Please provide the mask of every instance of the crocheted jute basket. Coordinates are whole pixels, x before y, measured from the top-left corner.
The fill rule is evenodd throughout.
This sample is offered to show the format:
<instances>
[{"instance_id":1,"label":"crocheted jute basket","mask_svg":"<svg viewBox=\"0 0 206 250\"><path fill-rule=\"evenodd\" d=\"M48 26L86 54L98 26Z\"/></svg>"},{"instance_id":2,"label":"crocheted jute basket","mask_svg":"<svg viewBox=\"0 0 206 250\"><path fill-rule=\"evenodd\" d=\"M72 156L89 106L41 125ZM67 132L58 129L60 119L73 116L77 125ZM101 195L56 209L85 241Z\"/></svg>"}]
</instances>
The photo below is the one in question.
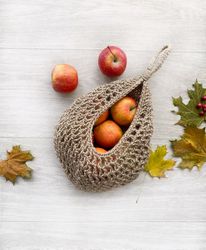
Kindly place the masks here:
<instances>
[{"instance_id":1,"label":"crocheted jute basket","mask_svg":"<svg viewBox=\"0 0 206 250\"><path fill-rule=\"evenodd\" d=\"M152 135L153 128L152 119L152 110L151 95L149 90L147 81L154 72L158 70L168 55L170 50L169 46L164 46L143 74L134 78L123 80L117 80L100 86L88 94L77 99L62 115L55 131L54 142L56 152L66 174L73 183L79 188L86 191L103 191L121 185L128 183L135 179L143 169L148 157L150 149L150 139ZM101 114L124 96L130 96L138 101L138 109L132 122L129 127L120 140L111 150L104 154L99 154L93 146L92 137L94 123ZM141 95L140 100L137 98Z\"/></svg>"}]
</instances>

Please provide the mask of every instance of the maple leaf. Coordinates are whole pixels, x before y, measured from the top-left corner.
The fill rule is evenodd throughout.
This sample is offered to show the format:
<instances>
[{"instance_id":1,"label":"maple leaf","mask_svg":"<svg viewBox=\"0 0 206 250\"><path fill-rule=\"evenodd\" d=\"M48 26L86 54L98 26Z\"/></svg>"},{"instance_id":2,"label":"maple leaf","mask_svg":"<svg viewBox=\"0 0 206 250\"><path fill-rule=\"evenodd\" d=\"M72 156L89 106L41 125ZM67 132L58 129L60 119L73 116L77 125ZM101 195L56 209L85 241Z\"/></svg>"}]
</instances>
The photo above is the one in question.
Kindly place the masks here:
<instances>
[{"instance_id":1,"label":"maple leaf","mask_svg":"<svg viewBox=\"0 0 206 250\"><path fill-rule=\"evenodd\" d=\"M24 178L31 178L31 175L32 169L27 166L26 162L29 161L33 160L33 158L32 154L28 151L22 151L19 145L17 146L13 146L12 150L9 153L7 150L7 159L5 160L0 160L0 176L6 177L5 178L5 179L10 181L13 183L15 183L17 177L20 176Z\"/></svg>"},{"instance_id":2,"label":"maple leaf","mask_svg":"<svg viewBox=\"0 0 206 250\"><path fill-rule=\"evenodd\" d=\"M193 127L186 127L184 131L184 134L182 135L180 140L176 140L170 142L172 143L172 148L174 152L174 156L179 157L183 158L178 167L185 169L186 168L191 169L195 166L197 166L199 170L200 169L206 161L206 138L205 129L201 129Z\"/></svg>"},{"instance_id":3,"label":"maple leaf","mask_svg":"<svg viewBox=\"0 0 206 250\"><path fill-rule=\"evenodd\" d=\"M165 177L165 172L168 170L172 170L175 164L175 161L171 159L165 160L164 157L165 157L167 153L167 149L165 145L161 146L158 146L155 151L151 151L150 154L149 158L144 170L149 173L152 177Z\"/></svg>"},{"instance_id":4,"label":"maple leaf","mask_svg":"<svg viewBox=\"0 0 206 250\"><path fill-rule=\"evenodd\" d=\"M196 79L196 81L193 85L194 90L188 90L187 92L190 100L189 101L187 104L184 104L182 100L182 97L174 98L173 97L173 102L174 106L178 107L178 111L176 112L175 113L181 116L180 120L176 123L178 124L185 127L186 126L194 126L198 127L204 120L205 122L205 117L203 116L199 116L199 112L200 112L196 107L197 104L201 101L201 97L205 95L206 93L206 89L202 87L202 83L201 85Z\"/></svg>"}]
</instances>

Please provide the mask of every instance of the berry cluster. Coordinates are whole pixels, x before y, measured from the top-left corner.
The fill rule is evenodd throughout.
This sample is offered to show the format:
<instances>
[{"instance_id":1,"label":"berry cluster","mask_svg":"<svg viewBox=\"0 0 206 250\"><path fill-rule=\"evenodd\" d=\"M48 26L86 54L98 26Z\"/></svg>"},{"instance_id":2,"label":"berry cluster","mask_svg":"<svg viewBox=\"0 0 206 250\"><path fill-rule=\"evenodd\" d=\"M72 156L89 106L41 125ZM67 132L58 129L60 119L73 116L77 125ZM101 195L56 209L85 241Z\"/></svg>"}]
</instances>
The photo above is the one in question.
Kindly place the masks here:
<instances>
[{"instance_id":1,"label":"berry cluster","mask_svg":"<svg viewBox=\"0 0 206 250\"><path fill-rule=\"evenodd\" d=\"M197 104L196 107L197 109L202 110L199 112L199 116L205 116L206 112L206 103L203 103L201 102ZM201 101L206 101L206 96L203 96L201 99Z\"/></svg>"}]
</instances>

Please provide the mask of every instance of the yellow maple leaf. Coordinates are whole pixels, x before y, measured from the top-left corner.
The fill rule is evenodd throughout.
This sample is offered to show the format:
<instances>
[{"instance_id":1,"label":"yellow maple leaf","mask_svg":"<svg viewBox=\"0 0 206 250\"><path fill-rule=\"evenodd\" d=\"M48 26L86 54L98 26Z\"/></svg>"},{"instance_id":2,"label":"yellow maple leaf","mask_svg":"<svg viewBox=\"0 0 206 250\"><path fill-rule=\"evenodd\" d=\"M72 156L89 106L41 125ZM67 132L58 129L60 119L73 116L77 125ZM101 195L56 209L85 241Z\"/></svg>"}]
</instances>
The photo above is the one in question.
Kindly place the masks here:
<instances>
[{"instance_id":1,"label":"yellow maple leaf","mask_svg":"<svg viewBox=\"0 0 206 250\"><path fill-rule=\"evenodd\" d=\"M28 151L22 151L19 145L17 146L13 146L12 150L9 152L7 152L7 159L5 160L0 160L0 176L2 176L13 183L15 183L17 177L20 176L24 178L31 178L31 175L32 169L27 166L26 162L29 161L33 160L33 158L32 154Z\"/></svg>"},{"instance_id":2,"label":"yellow maple leaf","mask_svg":"<svg viewBox=\"0 0 206 250\"><path fill-rule=\"evenodd\" d=\"M186 127L184 131L184 134L182 135L180 140L176 140L170 142L172 143L172 148L174 152L174 156L179 157L183 158L178 167L191 169L195 166L197 166L199 170L200 169L206 161L206 138L205 129L201 129L194 127Z\"/></svg>"},{"instance_id":3,"label":"yellow maple leaf","mask_svg":"<svg viewBox=\"0 0 206 250\"><path fill-rule=\"evenodd\" d=\"M164 157L165 157L167 153L167 149L165 145L161 146L158 146L155 151L151 151L150 154L147 164L145 166L145 171L149 173L152 177L165 177L165 172L168 170L172 170L175 164L175 161L171 159L169 159L165 160Z\"/></svg>"}]
</instances>

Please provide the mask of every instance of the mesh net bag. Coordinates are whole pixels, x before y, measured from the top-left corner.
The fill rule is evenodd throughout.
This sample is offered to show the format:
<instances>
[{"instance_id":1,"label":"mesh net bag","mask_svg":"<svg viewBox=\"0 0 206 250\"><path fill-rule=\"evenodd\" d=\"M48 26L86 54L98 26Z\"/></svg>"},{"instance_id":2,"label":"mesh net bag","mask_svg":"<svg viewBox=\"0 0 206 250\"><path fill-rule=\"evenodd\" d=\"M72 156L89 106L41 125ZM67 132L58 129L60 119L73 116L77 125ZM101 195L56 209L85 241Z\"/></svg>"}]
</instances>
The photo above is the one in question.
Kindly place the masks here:
<instances>
[{"instance_id":1,"label":"mesh net bag","mask_svg":"<svg viewBox=\"0 0 206 250\"><path fill-rule=\"evenodd\" d=\"M148 157L150 149L150 141L153 129L152 118L152 110L151 95L149 90L147 81L154 72L158 70L168 55L170 50L169 46L165 45L142 75L134 78L123 80L118 80L102 85L86 95L79 98L63 113L56 128L54 138L54 144L56 152L66 174L73 183L79 188L86 191L102 191L128 183L135 179L143 169ZM92 139L92 130L95 122L101 114L124 96L130 96L138 101L138 109L132 122L118 143L110 150L104 154L99 154L95 149ZM136 99L141 95L140 101Z\"/></svg>"}]
</instances>

